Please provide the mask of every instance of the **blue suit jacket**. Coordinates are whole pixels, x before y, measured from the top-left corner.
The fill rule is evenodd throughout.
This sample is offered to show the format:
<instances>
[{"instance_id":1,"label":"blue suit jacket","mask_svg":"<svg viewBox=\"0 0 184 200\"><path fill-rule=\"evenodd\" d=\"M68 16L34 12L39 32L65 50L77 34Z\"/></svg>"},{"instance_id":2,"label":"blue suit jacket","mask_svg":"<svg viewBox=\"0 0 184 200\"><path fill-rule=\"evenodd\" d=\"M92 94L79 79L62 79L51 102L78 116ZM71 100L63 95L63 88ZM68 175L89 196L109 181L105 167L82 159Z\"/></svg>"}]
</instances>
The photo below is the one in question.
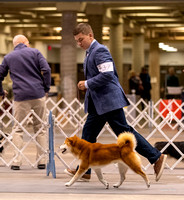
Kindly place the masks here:
<instances>
[{"instance_id":1,"label":"blue suit jacket","mask_svg":"<svg viewBox=\"0 0 184 200\"><path fill-rule=\"evenodd\" d=\"M128 99L127 99L123 90L119 82L117 72L111 55L107 48L103 45L95 41L91 46L89 50L89 52L84 62L84 74L89 88L87 89L85 97L85 112L88 112L89 94L90 94L96 109L98 115L99 114L100 115L126 106L129 105ZM98 66L103 63L107 63L108 62L112 62L113 66L111 71L100 72Z\"/></svg>"}]
</instances>

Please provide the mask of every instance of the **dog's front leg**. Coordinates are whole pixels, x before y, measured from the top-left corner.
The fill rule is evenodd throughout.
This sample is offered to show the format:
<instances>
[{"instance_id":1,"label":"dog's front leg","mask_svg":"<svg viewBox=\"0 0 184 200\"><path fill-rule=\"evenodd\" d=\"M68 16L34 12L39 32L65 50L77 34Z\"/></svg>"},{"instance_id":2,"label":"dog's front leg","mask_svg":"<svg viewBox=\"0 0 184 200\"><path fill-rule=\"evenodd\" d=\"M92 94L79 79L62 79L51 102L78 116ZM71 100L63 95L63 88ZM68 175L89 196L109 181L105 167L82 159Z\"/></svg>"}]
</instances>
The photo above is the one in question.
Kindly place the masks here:
<instances>
[{"instance_id":1,"label":"dog's front leg","mask_svg":"<svg viewBox=\"0 0 184 200\"><path fill-rule=\"evenodd\" d=\"M128 169L128 168L125 164L121 163L118 163L118 168L120 176L120 181L112 186L116 188L117 188L121 186L121 185L125 179L125 175Z\"/></svg>"},{"instance_id":2,"label":"dog's front leg","mask_svg":"<svg viewBox=\"0 0 184 200\"><path fill-rule=\"evenodd\" d=\"M86 170L87 172L87 169L81 169L80 166L76 173L69 182L65 183L65 186L69 187L69 186L73 185L76 181L82 177Z\"/></svg>"},{"instance_id":3,"label":"dog's front leg","mask_svg":"<svg viewBox=\"0 0 184 200\"><path fill-rule=\"evenodd\" d=\"M109 187L109 183L105 180L104 181L103 176L100 168L96 169L94 169L95 172L100 182L105 185L106 189L110 188Z\"/></svg>"}]
</instances>

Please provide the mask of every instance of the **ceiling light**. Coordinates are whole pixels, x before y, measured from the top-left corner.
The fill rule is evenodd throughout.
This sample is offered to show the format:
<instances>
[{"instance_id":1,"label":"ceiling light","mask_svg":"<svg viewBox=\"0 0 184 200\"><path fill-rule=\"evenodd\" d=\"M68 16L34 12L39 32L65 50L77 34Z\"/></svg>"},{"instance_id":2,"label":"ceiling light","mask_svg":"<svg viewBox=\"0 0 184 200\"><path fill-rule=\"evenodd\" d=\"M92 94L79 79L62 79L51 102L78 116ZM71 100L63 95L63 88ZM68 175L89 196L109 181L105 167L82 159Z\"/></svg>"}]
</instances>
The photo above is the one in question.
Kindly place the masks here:
<instances>
[{"instance_id":1,"label":"ceiling light","mask_svg":"<svg viewBox=\"0 0 184 200\"><path fill-rule=\"evenodd\" d=\"M8 23L19 23L21 21L17 19L6 19L5 22Z\"/></svg>"},{"instance_id":2,"label":"ceiling light","mask_svg":"<svg viewBox=\"0 0 184 200\"><path fill-rule=\"evenodd\" d=\"M85 17L87 15L84 13L77 13L77 16L80 17Z\"/></svg>"},{"instance_id":3,"label":"ceiling light","mask_svg":"<svg viewBox=\"0 0 184 200\"><path fill-rule=\"evenodd\" d=\"M103 38L101 39L105 40L109 40L111 38L109 36L105 35L101 37Z\"/></svg>"},{"instance_id":4,"label":"ceiling light","mask_svg":"<svg viewBox=\"0 0 184 200\"><path fill-rule=\"evenodd\" d=\"M156 27L160 28L160 27L164 28L169 27L167 28L172 27L183 27L184 25L184 24L178 23L179 24L173 23L175 24L168 24L159 23L155 24L149 24L148 27Z\"/></svg>"},{"instance_id":5,"label":"ceiling light","mask_svg":"<svg viewBox=\"0 0 184 200\"><path fill-rule=\"evenodd\" d=\"M173 29L175 30L173 31L178 31L183 32L184 31L184 27L178 27Z\"/></svg>"},{"instance_id":6,"label":"ceiling light","mask_svg":"<svg viewBox=\"0 0 184 200\"><path fill-rule=\"evenodd\" d=\"M27 9L25 10L29 10L42 11L55 11L58 9L55 7L38 7L34 8Z\"/></svg>"},{"instance_id":7,"label":"ceiling light","mask_svg":"<svg viewBox=\"0 0 184 200\"><path fill-rule=\"evenodd\" d=\"M17 15L9 14L4 14L4 17L7 18L11 18L16 16Z\"/></svg>"},{"instance_id":8,"label":"ceiling light","mask_svg":"<svg viewBox=\"0 0 184 200\"><path fill-rule=\"evenodd\" d=\"M23 11L18 12L22 15L32 15L34 13L25 11Z\"/></svg>"},{"instance_id":9,"label":"ceiling light","mask_svg":"<svg viewBox=\"0 0 184 200\"><path fill-rule=\"evenodd\" d=\"M158 6L128 6L126 7L119 7L111 8L112 11L113 9L120 10L134 10L132 11L137 10L159 10L168 9L168 7Z\"/></svg>"},{"instance_id":10,"label":"ceiling light","mask_svg":"<svg viewBox=\"0 0 184 200\"><path fill-rule=\"evenodd\" d=\"M28 19L23 19L22 21L25 23L30 23L34 20Z\"/></svg>"},{"instance_id":11,"label":"ceiling light","mask_svg":"<svg viewBox=\"0 0 184 200\"><path fill-rule=\"evenodd\" d=\"M5 23L5 19L0 19L0 23Z\"/></svg>"},{"instance_id":12,"label":"ceiling light","mask_svg":"<svg viewBox=\"0 0 184 200\"><path fill-rule=\"evenodd\" d=\"M103 35L109 35L110 29L110 27L106 26L104 26L102 31L103 33Z\"/></svg>"},{"instance_id":13,"label":"ceiling light","mask_svg":"<svg viewBox=\"0 0 184 200\"><path fill-rule=\"evenodd\" d=\"M147 18L146 21L149 22L171 22L180 21L180 19L168 18Z\"/></svg>"},{"instance_id":14,"label":"ceiling light","mask_svg":"<svg viewBox=\"0 0 184 200\"><path fill-rule=\"evenodd\" d=\"M172 47L168 47L166 50L166 51L171 52L177 52L177 48Z\"/></svg>"},{"instance_id":15,"label":"ceiling light","mask_svg":"<svg viewBox=\"0 0 184 200\"><path fill-rule=\"evenodd\" d=\"M170 46L163 43L159 43L159 48L168 52L177 52L178 51L177 48L171 47Z\"/></svg>"},{"instance_id":16,"label":"ceiling light","mask_svg":"<svg viewBox=\"0 0 184 200\"><path fill-rule=\"evenodd\" d=\"M29 28L38 27L38 25L36 24L14 24L16 25L11 25L11 27L15 27L24 28Z\"/></svg>"},{"instance_id":17,"label":"ceiling light","mask_svg":"<svg viewBox=\"0 0 184 200\"><path fill-rule=\"evenodd\" d=\"M88 22L88 19L79 18L78 17L77 22L81 23L82 22Z\"/></svg>"},{"instance_id":18,"label":"ceiling light","mask_svg":"<svg viewBox=\"0 0 184 200\"><path fill-rule=\"evenodd\" d=\"M52 29L58 33L62 30L62 27L55 27Z\"/></svg>"},{"instance_id":19,"label":"ceiling light","mask_svg":"<svg viewBox=\"0 0 184 200\"><path fill-rule=\"evenodd\" d=\"M166 17L171 16L167 13L130 13L126 14L126 16L137 17L152 17L150 16L155 17Z\"/></svg>"},{"instance_id":20,"label":"ceiling light","mask_svg":"<svg viewBox=\"0 0 184 200\"><path fill-rule=\"evenodd\" d=\"M62 17L62 13L55 13L51 14L47 14L44 16L55 17Z\"/></svg>"}]
</instances>

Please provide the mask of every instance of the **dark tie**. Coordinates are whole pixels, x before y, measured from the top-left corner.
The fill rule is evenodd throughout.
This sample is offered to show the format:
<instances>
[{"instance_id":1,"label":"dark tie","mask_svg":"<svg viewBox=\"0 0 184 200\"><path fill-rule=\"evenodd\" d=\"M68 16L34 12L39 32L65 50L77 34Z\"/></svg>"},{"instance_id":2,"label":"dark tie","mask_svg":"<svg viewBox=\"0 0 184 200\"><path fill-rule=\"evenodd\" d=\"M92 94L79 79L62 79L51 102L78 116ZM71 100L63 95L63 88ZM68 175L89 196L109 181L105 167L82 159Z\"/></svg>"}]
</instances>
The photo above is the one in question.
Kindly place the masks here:
<instances>
[{"instance_id":1,"label":"dark tie","mask_svg":"<svg viewBox=\"0 0 184 200\"><path fill-rule=\"evenodd\" d=\"M89 52L90 51L86 51L86 58L88 56Z\"/></svg>"},{"instance_id":2,"label":"dark tie","mask_svg":"<svg viewBox=\"0 0 184 200\"><path fill-rule=\"evenodd\" d=\"M89 51L86 51L86 53L83 66L84 70L84 74L86 78L86 65L87 57L89 53Z\"/></svg>"}]
</instances>

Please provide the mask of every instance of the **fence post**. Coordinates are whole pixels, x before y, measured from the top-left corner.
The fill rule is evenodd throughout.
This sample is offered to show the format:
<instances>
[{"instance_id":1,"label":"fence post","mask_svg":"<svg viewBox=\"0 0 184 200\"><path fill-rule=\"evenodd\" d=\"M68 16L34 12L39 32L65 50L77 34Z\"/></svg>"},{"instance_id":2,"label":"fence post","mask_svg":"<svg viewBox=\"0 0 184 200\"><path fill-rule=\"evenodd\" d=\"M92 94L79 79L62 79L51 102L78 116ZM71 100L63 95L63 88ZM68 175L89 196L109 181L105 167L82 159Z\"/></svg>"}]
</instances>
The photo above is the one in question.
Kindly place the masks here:
<instances>
[{"instance_id":1,"label":"fence post","mask_svg":"<svg viewBox=\"0 0 184 200\"><path fill-rule=\"evenodd\" d=\"M54 141L53 126L53 122L52 113L50 110L49 115L49 160L47 164L47 177L51 171L53 178L56 178L55 164L54 155Z\"/></svg>"},{"instance_id":2,"label":"fence post","mask_svg":"<svg viewBox=\"0 0 184 200\"><path fill-rule=\"evenodd\" d=\"M153 107L154 109L154 103L151 99L148 103L149 107L148 111L149 113L149 117L150 115L151 119L153 119L154 111ZM152 131L152 129L153 125L151 121L149 121L149 129L150 127Z\"/></svg>"}]
</instances>

